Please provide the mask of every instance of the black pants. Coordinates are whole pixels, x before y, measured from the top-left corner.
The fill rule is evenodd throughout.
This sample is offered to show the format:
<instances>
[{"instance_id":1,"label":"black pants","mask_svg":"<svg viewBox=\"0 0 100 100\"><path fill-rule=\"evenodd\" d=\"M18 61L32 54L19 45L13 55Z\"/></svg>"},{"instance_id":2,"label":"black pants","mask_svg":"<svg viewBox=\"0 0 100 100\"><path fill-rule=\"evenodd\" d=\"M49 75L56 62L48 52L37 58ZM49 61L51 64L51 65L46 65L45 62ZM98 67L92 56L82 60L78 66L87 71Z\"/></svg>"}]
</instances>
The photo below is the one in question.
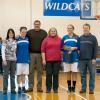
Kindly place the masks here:
<instances>
[{"instance_id":1,"label":"black pants","mask_svg":"<svg viewBox=\"0 0 100 100\"><path fill-rule=\"evenodd\" d=\"M48 61L50 62L46 62L46 86L47 90L51 90L53 84L53 88L54 92L56 90L58 90L59 82L59 71L60 65L60 61Z\"/></svg>"}]
</instances>

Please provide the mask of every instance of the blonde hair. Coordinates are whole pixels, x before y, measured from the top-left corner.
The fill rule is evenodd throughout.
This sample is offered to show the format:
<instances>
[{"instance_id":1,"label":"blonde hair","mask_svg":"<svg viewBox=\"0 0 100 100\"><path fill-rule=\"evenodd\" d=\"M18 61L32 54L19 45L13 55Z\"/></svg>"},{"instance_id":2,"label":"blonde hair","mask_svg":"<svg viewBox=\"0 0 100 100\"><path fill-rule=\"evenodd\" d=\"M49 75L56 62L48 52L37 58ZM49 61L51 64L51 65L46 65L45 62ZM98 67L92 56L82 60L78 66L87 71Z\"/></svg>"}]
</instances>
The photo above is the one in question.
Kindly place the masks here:
<instances>
[{"instance_id":1,"label":"blonde hair","mask_svg":"<svg viewBox=\"0 0 100 100\"><path fill-rule=\"evenodd\" d=\"M57 38L58 37L58 33L56 28L55 27L51 27L48 32L49 37L50 35L50 31L53 29L55 29L56 33Z\"/></svg>"}]
</instances>

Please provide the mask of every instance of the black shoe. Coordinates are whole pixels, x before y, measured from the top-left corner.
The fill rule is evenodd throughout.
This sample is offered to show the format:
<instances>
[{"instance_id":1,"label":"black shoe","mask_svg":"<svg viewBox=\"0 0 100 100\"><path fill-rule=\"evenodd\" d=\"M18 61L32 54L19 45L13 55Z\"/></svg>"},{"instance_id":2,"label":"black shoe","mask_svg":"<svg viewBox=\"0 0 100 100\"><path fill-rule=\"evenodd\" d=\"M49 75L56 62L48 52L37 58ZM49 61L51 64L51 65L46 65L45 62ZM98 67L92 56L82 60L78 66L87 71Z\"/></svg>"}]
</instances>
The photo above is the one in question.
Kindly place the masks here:
<instances>
[{"instance_id":1,"label":"black shoe","mask_svg":"<svg viewBox=\"0 0 100 100\"><path fill-rule=\"evenodd\" d=\"M26 93L26 91L25 87L22 87L22 92L25 93Z\"/></svg>"},{"instance_id":2,"label":"black shoe","mask_svg":"<svg viewBox=\"0 0 100 100\"><path fill-rule=\"evenodd\" d=\"M50 93L52 91L50 90L46 90L46 93Z\"/></svg>"},{"instance_id":3,"label":"black shoe","mask_svg":"<svg viewBox=\"0 0 100 100\"><path fill-rule=\"evenodd\" d=\"M54 93L58 93L58 90L54 90Z\"/></svg>"},{"instance_id":4,"label":"black shoe","mask_svg":"<svg viewBox=\"0 0 100 100\"><path fill-rule=\"evenodd\" d=\"M86 93L86 90L80 90L80 93Z\"/></svg>"},{"instance_id":5,"label":"black shoe","mask_svg":"<svg viewBox=\"0 0 100 100\"><path fill-rule=\"evenodd\" d=\"M21 87L18 87L18 93L21 93Z\"/></svg>"},{"instance_id":6,"label":"black shoe","mask_svg":"<svg viewBox=\"0 0 100 100\"><path fill-rule=\"evenodd\" d=\"M75 92L75 87L73 87L71 88L72 92Z\"/></svg>"},{"instance_id":7,"label":"black shoe","mask_svg":"<svg viewBox=\"0 0 100 100\"><path fill-rule=\"evenodd\" d=\"M26 92L33 92L33 88L28 88L30 89L26 90Z\"/></svg>"},{"instance_id":8,"label":"black shoe","mask_svg":"<svg viewBox=\"0 0 100 100\"><path fill-rule=\"evenodd\" d=\"M6 92L4 89L3 94L7 94L7 90Z\"/></svg>"},{"instance_id":9,"label":"black shoe","mask_svg":"<svg viewBox=\"0 0 100 100\"><path fill-rule=\"evenodd\" d=\"M94 91L91 91L90 89L89 94L94 94Z\"/></svg>"},{"instance_id":10,"label":"black shoe","mask_svg":"<svg viewBox=\"0 0 100 100\"><path fill-rule=\"evenodd\" d=\"M38 92L42 93L43 91L41 88L36 90L38 91L36 92Z\"/></svg>"},{"instance_id":11,"label":"black shoe","mask_svg":"<svg viewBox=\"0 0 100 100\"><path fill-rule=\"evenodd\" d=\"M16 94L16 91L15 90L11 90L12 95L13 94Z\"/></svg>"},{"instance_id":12,"label":"black shoe","mask_svg":"<svg viewBox=\"0 0 100 100\"><path fill-rule=\"evenodd\" d=\"M70 94L71 90L71 87L68 87L68 91Z\"/></svg>"}]
</instances>

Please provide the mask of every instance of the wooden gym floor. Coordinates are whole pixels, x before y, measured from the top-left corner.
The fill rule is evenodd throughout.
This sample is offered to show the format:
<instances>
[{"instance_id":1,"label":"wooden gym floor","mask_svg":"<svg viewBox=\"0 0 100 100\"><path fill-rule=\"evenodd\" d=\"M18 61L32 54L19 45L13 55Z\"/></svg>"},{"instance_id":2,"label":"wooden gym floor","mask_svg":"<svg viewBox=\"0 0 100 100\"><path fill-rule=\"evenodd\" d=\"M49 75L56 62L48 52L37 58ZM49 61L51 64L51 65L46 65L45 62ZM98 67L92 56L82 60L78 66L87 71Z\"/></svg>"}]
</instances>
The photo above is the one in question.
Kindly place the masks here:
<instances>
[{"instance_id":1,"label":"wooden gym floor","mask_svg":"<svg viewBox=\"0 0 100 100\"><path fill-rule=\"evenodd\" d=\"M2 93L2 87L3 87L2 83L3 79L2 81L2 76L0 76L0 88L1 92L0 93L0 98L2 95L2 98L0 100L100 100L100 76L98 73L96 76L95 89L95 93L90 95L88 92L89 92L88 84L87 87L87 92L83 94L79 94L79 90L81 89L80 76L78 73L77 85L76 92L74 93L67 93L67 86L66 75L64 73L60 73L59 84L59 91L57 95L57 93L53 93L53 91L50 93L46 93L45 80L45 73L44 71L43 78L43 91L45 92L41 93L37 93L36 88L37 80L36 82L35 80L34 91L29 93L18 95L20 94L15 94L17 95L13 96L9 93L8 92L7 96L4 96ZM88 74L87 80L89 80L89 76ZM36 76L35 79L36 80ZM11 99L8 99L9 98Z\"/></svg>"}]
</instances>

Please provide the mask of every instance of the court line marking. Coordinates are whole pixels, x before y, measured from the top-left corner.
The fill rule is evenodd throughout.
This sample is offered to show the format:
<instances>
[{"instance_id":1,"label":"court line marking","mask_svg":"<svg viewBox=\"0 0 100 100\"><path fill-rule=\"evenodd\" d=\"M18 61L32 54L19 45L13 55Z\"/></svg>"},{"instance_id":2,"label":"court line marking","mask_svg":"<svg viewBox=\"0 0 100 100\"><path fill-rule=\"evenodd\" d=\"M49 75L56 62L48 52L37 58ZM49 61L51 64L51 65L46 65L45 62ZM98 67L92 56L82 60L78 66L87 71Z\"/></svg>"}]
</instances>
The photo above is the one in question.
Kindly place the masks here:
<instances>
[{"instance_id":1,"label":"court line marking","mask_svg":"<svg viewBox=\"0 0 100 100\"><path fill-rule=\"evenodd\" d=\"M21 93L24 94L29 97L28 100L31 100L32 98L32 96L26 93ZM2 92L1 90L0 92ZM9 91L8 90L8 92L9 92ZM16 94L17 94L17 93L16 92Z\"/></svg>"},{"instance_id":2,"label":"court line marking","mask_svg":"<svg viewBox=\"0 0 100 100\"><path fill-rule=\"evenodd\" d=\"M21 93L24 94L29 97L28 100L32 100L32 96L26 93Z\"/></svg>"},{"instance_id":3,"label":"court line marking","mask_svg":"<svg viewBox=\"0 0 100 100\"><path fill-rule=\"evenodd\" d=\"M38 93L33 93L35 97L39 100L43 100L37 95L36 94Z\"/></svg>"},{"instance_id":4,"label":"court line marking","mask_svg":"<svg viewBox=\"0 0 100 100\"><path fill-rule=\"evenodd\" d=\"M73 93L76 95L85 100L89 100L85 98L84 97L76 93Z\"/></svg>"},{"instance_id":5,"label":"court line marking","mask_svg":"<svg viewBox=\"0 0 100 100\"><path fill-rule=\"evenodd\" d=\"M89 100L80 95L76 93L73 93L84 100ZM67 90L64 86L59 84L59 86L67 91Z\"/></svg>"},{"instance_id":6,"label":"court line marking","mask_svg":"<svg viewBox=\"0 0 100 100\"><path fill-rule=\"evenodd\" d=\"M73 93L84 100L89 100L80 95L76 93ZM66 89L63 85L59 84L59 88L60 87L65 90L68 91L68 89ZM47 77L44 76L43 78L45 79ZM69 94L68 93L68 95L69 95Z\"/></svg>"},{"instance_id":7,"label":"court line marking","mask_svg":"<svg viewBox=\"0 0 100 100\"><path fill-rule=\"evenodd\" d=\"M89 100L80 95L76 93L73 93L84 100ZM59 84L59 88L60 87L65 90L68 91L68 89L66 89L63 85ZM44 76L43 78L45 79L47 77Z\"/></svg>"}]
</instances>

